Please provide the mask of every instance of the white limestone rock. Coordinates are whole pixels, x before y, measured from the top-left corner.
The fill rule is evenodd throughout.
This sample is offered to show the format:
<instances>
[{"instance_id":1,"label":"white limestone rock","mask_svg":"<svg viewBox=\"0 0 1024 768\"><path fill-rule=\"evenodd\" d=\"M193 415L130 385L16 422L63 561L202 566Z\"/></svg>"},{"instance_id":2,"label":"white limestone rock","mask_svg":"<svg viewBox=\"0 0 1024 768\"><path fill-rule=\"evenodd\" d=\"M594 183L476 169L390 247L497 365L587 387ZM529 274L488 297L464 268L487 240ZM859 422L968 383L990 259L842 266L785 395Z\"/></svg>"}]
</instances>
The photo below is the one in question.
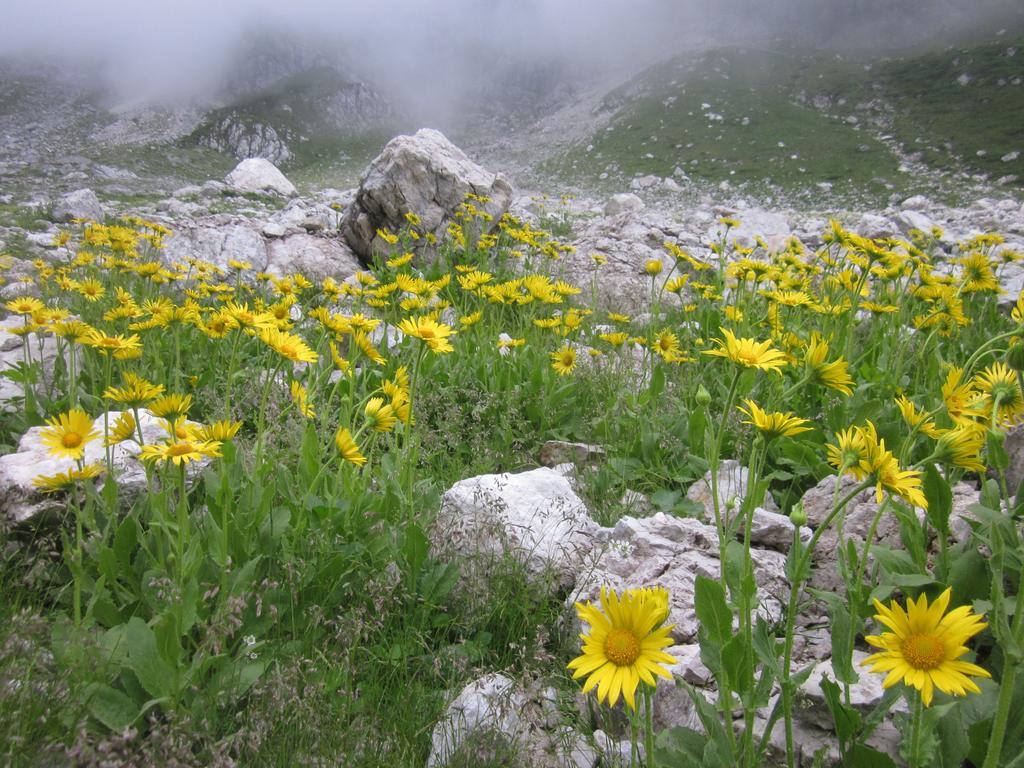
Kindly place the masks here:
<instances>
[{"instance_id":1,"label":"white limestone rock","mask_svg":"<svg viewBox=\"0 0 1024 768\"><path fill-rule=\"evenodd\" d=\"M30 428L20 439L16 451L0 457L0 514L16 524L60 514L67 506L63 494L41 494L35 488L32 481L39 476L52 476L74 468L77 464L70 459L52 457L41 439L41 433L47 427L38 426ZM112 462L121 498L127 500L135 497L146 489L145 470L137 458L141 449L136 438L112 446ZM147 444L166 440L167 434L159 419L147 410L140 410L139 416L143 437ZM106 462L102 437L85 445L84 460L86 464ZM188 477L193 480L209 463L209 458L188 465ZM104 419L102 413L93 422L95 429L103 435ZM122 412L117 411L106 414L111 427Z\"/></svg>"},{"instance_id":2,"label":"white limestone rock","mask_svg":"<svg viewBox=\"0 0 1024 768\"><path fill-rule=\"evenodd\" d=\"M457 556L462 560L464 573L473 572L484 579L494 565L505 558L511 558L525 567L528 577L538 585L548 583L551 578L558 585L566 587L572 584L594 546L594 537L599 528L563 474L552 469L541 468L523 473L482 475L458 482L443 495L439 516L430 536L435 550L443 556Z\"/></svg>"},{"instance_id":3,"label":"white limestone rock","mask_svg":"<svg viewBox=\"0 0 1024 768\"><path fill-rule=\"evenodd\" d=\"M263 158L248 158L241 161L225 178L225 182L230 188L243 193L274 194L286 197L293 197L298 194L297 189L272 162Z\"/></svg>"},{"instance_id":4,"label":"white limestone rock","mask_svg":"<svg viewBox=\"0 0 1024 768\"><path fill-rule=\"evenodd\" d=\"M488 198L489 202L477 205L492 216L492 228L507 210L512 198L512 188L505 179L486 170L472 161L440 132L432 129L422 129L412 136L399 136L391 140L366 170L354 201L346 209L342 229L347 242L362 259L369 259L376 249L385 249L386 244L375 234L381 227L396 232L408 224L404 216L410 212L420 217L420 230L442 237L452 215L470 193Z\"/></svg>"},{"instance_id":5,"label":"white limestone rock","mask_svg":"<svg viewBox=\"0 0 1024 768\"><path fill-rule=\"evenodd\" d=\"M593 566L581 572L574 591L566 602L570 609L576 601L598 601L603 585L619 591L630 588L662 586L670 591L669 623L673 624L672 637L681 645L695 642L699 625L694 606L694 587L697 574L720 580L720 568L718 538L715 528L694 519L671 517L660 512L648 518L622 517L613 529L602 529L599 538L602 545L595 553ZM785 574L785 556L777 551L751 549L755 577L759 587L759 613L771 621L781 621L789 587Z\"/></svg>"},{"instance_id":6,"label":"white limestone rock","mask_svg":"<svg viewBox=\"0 0 1024 768\"><path fill-rule=\"evenodd\" d=\"M52 214L54 221L61 223L69 222L75 219L81 219L102 222L104 218L104 210L96 194L91 189L80 189L63 195L55 201Z\"/></svg>"},{"instance_id":7,"label":"white limestone rock","mask_svg":"<svg viewBox=\"0 0 1024 768\"><path fill-rule=\"evenodd\" d=\"M612 196L604 206L603 211L606 216L615 216L642 211L645 207L643 200L635 194L631 193L620 193Z\"/></svg>"}]
</instances>

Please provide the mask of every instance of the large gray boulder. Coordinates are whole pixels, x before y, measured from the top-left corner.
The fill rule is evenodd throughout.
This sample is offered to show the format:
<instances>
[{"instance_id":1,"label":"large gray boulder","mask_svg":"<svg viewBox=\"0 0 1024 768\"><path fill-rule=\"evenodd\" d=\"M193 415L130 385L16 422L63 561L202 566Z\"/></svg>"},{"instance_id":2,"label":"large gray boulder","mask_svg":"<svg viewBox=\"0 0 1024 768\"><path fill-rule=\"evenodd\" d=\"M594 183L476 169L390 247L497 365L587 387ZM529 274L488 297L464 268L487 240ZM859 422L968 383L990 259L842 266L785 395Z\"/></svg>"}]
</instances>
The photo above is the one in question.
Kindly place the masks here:
<instances>
[{"instance_id":1,"label":"large gray boulder","mask_svg":"<svg viewBox=\"0 0 1024 768\"><path fill-rule=\"evenodd\" d=\"M505 179L486 170L472 161L440 132L432 129L422 129L412 136L399 136L391 140L366 170L354 202L347 209L341 230L352 249L362 258L369 259L375 250L386 246L376 235L378 228L396 232L408 224L404 216L410 212L420 217L420 229L441 237L452 215L469 193L488 198L489 202L476 205L493 217L491 224L495 225L508 208L512 198L512 188Z\"/></svg>"},{"instance_id":2,"label":"large gray boulder","mask_svg":"<svg viewBox=\"0 0 1024 768\"><path fill-rule=\"evenodd\" d=\"M298 193L295 187L273 163L263 158L249 158L241 161L225 178L225 182L230 188L243 193L274 194L286 197L295 197Z\"/></svg>"},{"instance_id":3,"label":"large gray boulder","mask_svg":"<svg viewBox=\"0 0 1024 768\"><path fill-rule=\"evenodd\" d=\"M81 189L62 195L54 204L52 215L54 221L61 223L69 222L76 219L98 221L102 222L104 218L104 210L96 194L91 189Z\"/></svg>"},{"instance_id":4,"label":"large gray boulder","mask_svg":"<svg viewBox=\"0 0 1024 768\"><path fill-rule=\"evenodd\" d=\"M599 528L564 475L553 469L542 468L521 473L481 475L458 482L444 494L439 515L431 536L434 550L442 556L459 559L464 579L485 585L494 571L510 559L524 568L529 579L539 588L549 583L566 588L573 583L594 546L594 537Z\"/></svg>"}]
</instances>

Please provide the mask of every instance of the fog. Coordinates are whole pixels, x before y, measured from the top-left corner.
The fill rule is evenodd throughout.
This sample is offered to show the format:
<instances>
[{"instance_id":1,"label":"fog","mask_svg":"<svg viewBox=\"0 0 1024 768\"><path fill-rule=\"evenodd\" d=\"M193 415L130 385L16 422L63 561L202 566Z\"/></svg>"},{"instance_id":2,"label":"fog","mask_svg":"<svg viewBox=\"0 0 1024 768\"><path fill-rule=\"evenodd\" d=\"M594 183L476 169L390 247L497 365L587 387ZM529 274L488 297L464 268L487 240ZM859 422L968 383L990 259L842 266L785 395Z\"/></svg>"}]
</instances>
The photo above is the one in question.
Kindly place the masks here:
<instances>
[{"instance_id":1,"label":"fog","mask_svg":"<svg viewBox=\"0 0 1024 768\"><path fill-rule=\"evenodd\" d=\"M868 44L893 47L974 23L990 9L1020 7L1006 0L434 0L379 0L373 3L343 0L91 0L5 0L0 23L0 56L30 56L91 72L121 99L205 99L221 94L227 82L246 69L239 57L252 56L254 34L277 42L277 55L326 59L416 105L448 103L492 76L547 67L552 71L590 78L631 70L668 53L716 44L765 42L785 38L798 43L845 47Z\"/></svg>"}]
</instances>

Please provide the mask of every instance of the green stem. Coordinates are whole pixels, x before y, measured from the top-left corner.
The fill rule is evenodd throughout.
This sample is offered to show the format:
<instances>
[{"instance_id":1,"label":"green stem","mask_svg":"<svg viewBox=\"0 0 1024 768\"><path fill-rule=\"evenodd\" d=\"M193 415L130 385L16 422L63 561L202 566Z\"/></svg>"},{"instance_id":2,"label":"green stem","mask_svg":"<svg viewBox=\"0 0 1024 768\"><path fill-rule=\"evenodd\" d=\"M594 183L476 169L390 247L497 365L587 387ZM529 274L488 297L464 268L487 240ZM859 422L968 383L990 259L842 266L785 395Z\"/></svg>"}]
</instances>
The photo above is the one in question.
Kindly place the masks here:
<instances>
[{"instance_id":1,"label":"green stem","mask_svg":"<svg viewBox=\"0 0 1024 768\"><path fill-rule=\"evenodd\" d=\"M787 610L782 682L786 739L787 767L794 768L793 707L793 691L791 671L796 617L799 599L803 583L803 575L812 557L821 536L850 501L872 484L868 479L855 486L841 501L834 502L830 513L815 530L806 548L801 554L795 572L798 577L791 585L790 595ZM840 486L841 476L836 476L836 489ZM795 528L794 537L799 540L799 528Z\"/></svg>"},{"instance_id":2,"label":"green stem","mask_svg":"<svg viewBox=\"0 0 1024 768\"><path fill-rule=\"evenodd\" d=\"M648 688L646 684L640 683L643 687L643 693L645 713L645 739L646 761L647 768L654 768L655 764L653 716L653 691Z\"/></svg>"},{"instance_id":3,"label":"green stem","mask_svg":"<svg viewBox=\"0 0 1024 768\"><path fill-rule=\"evenodd\" d=\"M998 768L1014 692L1019 663L1016 657L1006 653L1002 676L1000 682L1000 694L988 744L988 750L982 768ZM1024 612L1024 591L1018 581L1013 624L1011 631L1012 640L1018 647L1021 641Z\"/></svg>"},{"instance_id":4,"label":"green stem","mask_svg":"<svg viewBox=\"0 0 1024 768\"><path fill-rule=\"evenodd\" d=\"M913 696L913 717L911 727L911 744L909 760L910 768L921 768L922 764L921 759L921 752L923 733L922 720L923 722L923 702L921 694L916 692Z\"/></svg>"}]
</instances>

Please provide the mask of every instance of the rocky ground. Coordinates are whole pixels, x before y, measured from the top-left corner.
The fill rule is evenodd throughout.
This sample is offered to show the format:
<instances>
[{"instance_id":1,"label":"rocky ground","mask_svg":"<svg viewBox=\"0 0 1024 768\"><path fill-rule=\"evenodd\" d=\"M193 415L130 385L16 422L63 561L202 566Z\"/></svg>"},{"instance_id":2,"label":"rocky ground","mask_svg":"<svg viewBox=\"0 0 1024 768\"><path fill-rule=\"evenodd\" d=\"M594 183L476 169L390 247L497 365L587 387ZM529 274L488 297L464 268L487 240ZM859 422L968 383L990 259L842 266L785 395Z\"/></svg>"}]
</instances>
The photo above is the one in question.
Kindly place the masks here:
<instances>
[{"instance_id":1,"label":"rocky ground","mask_svg":"<svg viewBox=\"0 0 1024 768\"><path fill-rule=\"evenodd\" d=\"M999 231L1007 240L1001 247L1024 252L1024 204L1006 191L979 198L964 207L950 207L919 195L876 210L805 210L768 208L746 198L719 199L682 190L673 180L641 176L632 187L607 199L586 196L560 202L515 190L506 179L479 166L438 132L427 130L393 140L365 173L360 188L303 194L266 159L246 159L224 178L180 188L158 198L131 203L101 198L85 186L34 208L32 219L0 225L0 248L13 256L4 296L17 295L20 267L36 259L55 261L67 256L54 239L72 221L135 214L171 228L164 256L173 262L193 255L226 268L233 259L270 273L351 278L373 253L378 228L401 229L405 210L418 212L426 231L443 232L466 193L485 196L495 218L506 210L537 226L552 227L571 248L557 268L578 285L589 285L594 277L592 253L608 259L594 285L599 301L624 311L644 308L651 280L643 270L646 260L663 256L665 242L678 245L697 258L710 259L709 244L720 237L723 215L741 221L731 234L740 244L753 245L757 237L771 251L796 238L809 250L818 247L831 215L866 237L906 237L911 231L934 232L943 250L974 234ZM542 468L521 473L466 478L446 492L432 538L436 554L462 562L462 589L485 601L490 572L496 563L520 562L538 589L556 589L565 595L567 610L578 600L595 599L602 584L619 589L658 583L670 589L676 681L658 688L656 721L659 728L699 723L684 683L711 697L714 683L700 658L693 595L696 574L719 574L717 531L711 524L710 477L695 483L687 495L697 517L625 516L612 527L601 527L577 492L577 482L604 454L598 446L549 444L542 453ZM628 745L611 738L591 719L582 696L576 713L559 712L554 694L494 672L455 692L445 717L434 729L428 766L444 766L459 747L486 732L498 732L534 765L592 766L628 756ZM809 752L834 742L820 682L830 669L825 613L810 605L803 616L797 663L816 667L802 687L798 742ZM785 553L793 539L793 525L767 496L754 515L753 555L765 619L778 622L786 597ZM0 506L16 522L46 511L31 498L27 479L41 471L39 441L30 429L13 452L0 458ZM802 499L809 527L799 532L805 538L821 523L833 498L835 478L827 477ZM724 462L718 483L725 508L746 494L746 470L735 462ZM864 537L877 507L872 490L851 502L846 534ZM824 590L835 589L835 547L821 546L813 585ZM852 692L855 705L866 713L883 697L880 678L865 676ZM964 485L955 489L954 534L968 534L959 516L978 498L977 489ZM1014 301L1024 285L1024 269L1013 263L1002 276L1006 301ZM877 747L894 755L899 735L888 721L873 734ZM6 332L1 346L4 366L18 365L21 338ZM877 529L877 541L897 544L899 533L894 524ZM635 493L629 506L641 511L650 505ZM783 743L780 723L770 739L778 750ZM1015 486L1023 458L1014 450ZM1008 445L1016 450L1021 435L1012 435ZM5 380L4 388L16 394L16 384Z\"/></svg>"}]
</instances>

